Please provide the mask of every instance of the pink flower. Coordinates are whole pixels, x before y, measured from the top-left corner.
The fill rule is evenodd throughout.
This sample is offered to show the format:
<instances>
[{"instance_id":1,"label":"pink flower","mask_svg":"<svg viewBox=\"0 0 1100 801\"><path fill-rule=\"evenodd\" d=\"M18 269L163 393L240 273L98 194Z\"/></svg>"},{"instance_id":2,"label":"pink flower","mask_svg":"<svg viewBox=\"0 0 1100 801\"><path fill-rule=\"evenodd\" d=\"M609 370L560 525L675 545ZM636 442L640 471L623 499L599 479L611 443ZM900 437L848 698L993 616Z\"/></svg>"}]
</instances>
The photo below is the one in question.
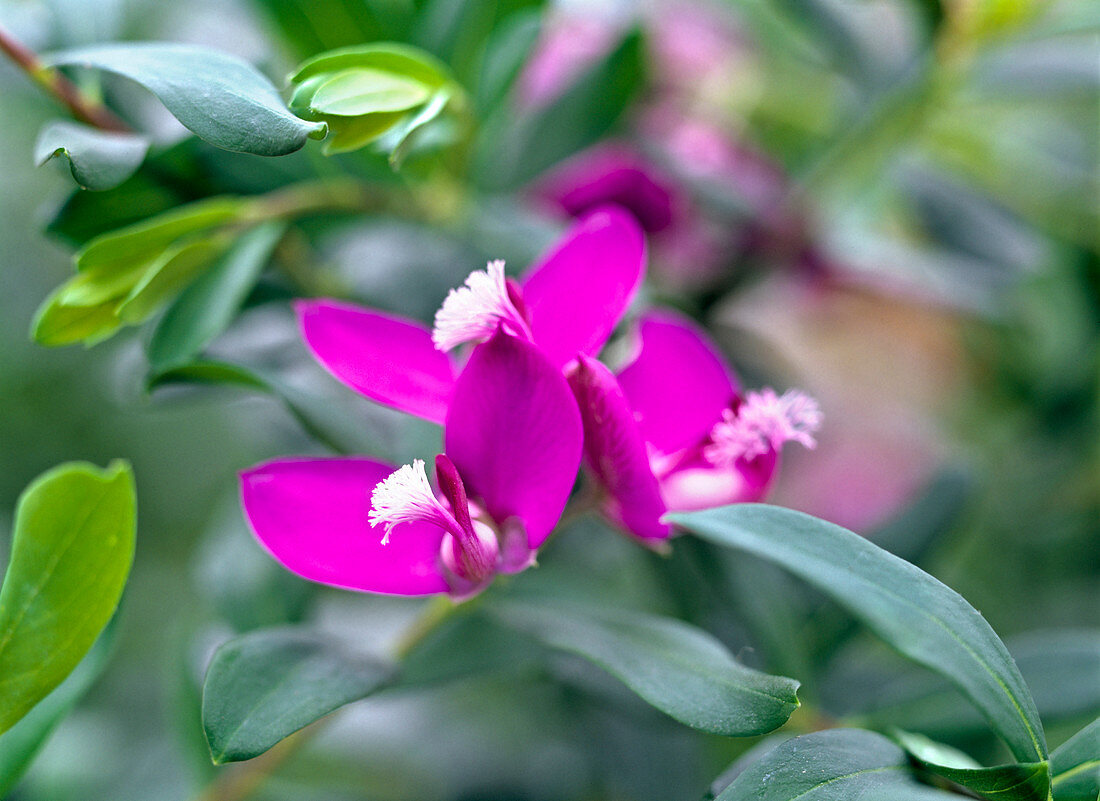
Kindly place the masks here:
<instances>
[{"instance_id":1,"label":"pink flower","mask_svg":"<svg viewBox=\"0 0 1100 801\"><path fill-rule=\"evenodd\" d=\"M338 379L372 400L442 424L459 365L448 353L463 343L487 340L500 326L508 333L533 342L559 370L579 353L594 354L600 350L631 301L644 274L645 250L643 235L634 220L622 210L606 207L583 216L519 283L505 278L502 264L495 262L471 275L464 287L452 291L437 315L434 331L418 322L331 300L300 301L295 305L305 341L317 360Z\"/></svg>"},{"instance_id":2,"label":"pink flower","mask_svg":"<svg viewBox=\"0 0 1100 801\"><path fill-rule=\"evenodd\" d=\"M742 395L731 372L707 337L692 323L666 311L645 316L639 324L640 347L635 358L616 377L606 366L582 356L566 375L579 404L584 425L586 462L608 493L606 511L611 518L643 542L656 545L673 534L662 518L666 511L683 511L762 499L777 471L780 449L790 440L814 448L813 435L823 419L815 401L794 390L781 396L769 389Z\"/></svg>"},{"instance_id":3,"label":"pink flower","mask_svg":"<svg viewBox=\"0 0 1100 801\"><path fill-rule=\"evenodd\" d=\"M317 359L337 378L370 399L444 425L444 453L435 459L437 492L430 486L423 461L397 468L369 459L280 459L242 473L242 497L247 518L261 543L286 567L311 580L363 591L410 595L444 592L460 598L482 589L496 573L524 570L558 521L574 483L581 458L582 426L575 400L561 371L578 354L598 353L631 300L642 277L645 256L643 234L626 212L607 208L585 215L519 284L507 278L499 261L473 274L443 302L433 331L418 322L331 300L299 301L295 306L306 343ZM463 367L447 353L467 342L476 343Z\"/></svg>"},{"instance_id":4,"label":"pink flower","mask_svg":"<svg viewBox=\"0 0 1100 801\"><path fill-rule=\"evenodd\" d=\"M581 457L582 427L576 404L558 366L551 363L536 346L500 331L475 349L454 382L444 407L444 452L435 459L438 494L430 486L422 460L399 468L366 458L281 458L242 472L242 501L247 519L260 542L284 566L307 579L354 590L403 595L448 593L459 599L478 592L498 573L521 571L533 562L535 553L554 528L570 495ZM434 410L434 400L420 409ZM375 363L386 358L375 352Z\"/></svg>"}]
</instances>

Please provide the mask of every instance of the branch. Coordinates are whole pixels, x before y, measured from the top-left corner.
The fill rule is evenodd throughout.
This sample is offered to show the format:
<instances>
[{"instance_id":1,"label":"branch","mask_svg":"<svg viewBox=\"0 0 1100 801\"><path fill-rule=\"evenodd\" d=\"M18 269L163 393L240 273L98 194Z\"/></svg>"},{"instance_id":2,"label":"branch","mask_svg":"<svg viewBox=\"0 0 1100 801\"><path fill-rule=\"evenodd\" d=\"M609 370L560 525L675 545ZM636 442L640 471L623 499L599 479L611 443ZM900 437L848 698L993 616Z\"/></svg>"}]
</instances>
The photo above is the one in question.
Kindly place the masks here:
<instances>
[{"instance_id":1,"label":"branch","mask_svg":"<svg viewBox=\"0 0 1100 801\"><path fill-rule=\"evenodd\" d=\"M86 97L75 84L59 71L44 64L36 54L16 39L0 25L0 49L40 87L64 105L77 119L102 130L116 132L131 132L130 128L102 104Z\"/></svg>"}]
</instances>

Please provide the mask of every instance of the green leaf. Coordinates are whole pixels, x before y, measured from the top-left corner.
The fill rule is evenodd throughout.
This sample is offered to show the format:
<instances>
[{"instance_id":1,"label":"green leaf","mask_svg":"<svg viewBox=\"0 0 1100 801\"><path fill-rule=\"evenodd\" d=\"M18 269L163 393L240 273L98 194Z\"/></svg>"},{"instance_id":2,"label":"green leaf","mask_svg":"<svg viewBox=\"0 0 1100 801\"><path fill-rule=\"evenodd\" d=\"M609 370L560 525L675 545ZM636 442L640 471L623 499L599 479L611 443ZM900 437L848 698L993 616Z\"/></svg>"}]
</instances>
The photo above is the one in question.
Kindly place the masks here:
<instances>
[{"instance_id":1,"label":"green leaf","mask_svg":"<svg viewBox=\"0 0 1100 801\"><path fill-rule=\"evenodd\" d=\"M215 265L184 291L168 310L155 330L148 348L148 354L152 370L158 372L187 362L228 327L269 260L287 226L278 222L269 222L243 234Z\"/></svg>"},{"instance_id":2,"label":"green leaf","mask_svg":"<svg viewBox=\"0 0 1100 801\"><path fill-rule=\"evenodd\" d=\"M139 83L154 93L183 125L211 144L228 150L268 156L284 155L300 149L309 137L323 139L326 129L323 123L305 121L290 113L272 83L247 62L222 52L190 44L130 42L92 46L53 54L44 59L52 66L78 66L102 70L120 75Z\"/></svg>"},{"instance_id":3,"label":"green leaf","mask_svg":"<svg viewBox=\"0 0 1100 801\"><path fill-rule=\"evenodd\" d=\"M388 159L391 166L396 170L403 162L414 141L414 134L438 117L445 109L452 96L451 90L445 87L435 92L429 101L416 113L406 118L404 122L395 127L395 143Z\"/></svg>"},{"instance_id":4,"label":"green leaf","mask_svg":"<svg viewBox=\"0 0 1100 801\"><path fill-rule=\"evenodd\" d=\"M123 325L115 313L117 304L113 299L101 304L89 306L70 306L61 302L61 298L66 289L64 284L48 297L36 313L31 330L33 339L41 345L56 346L82 342L89 346L109 338Z\"/></svg>"},{"instance_id":5,"label":"green leaf","mask_svg":"<svg viewBox=\"0 0 1100 801\"><path fill-rule=\"evenodd\" d=\"M1100 796L1100 717L1056 749L1051 756L1051 764L1053 791L1055 801L1096 801Z\"/></svg>"},{"instance_id":6,"label":"green leaf","mask_svg":"<svg viewBox=\"0 0 1100 801\"><path fill-rule=\"evenodd\" d=\"M791 510L759 504L746 504L668 516L674 523L710 541L749 552L776 563L820 589L862 621L903 655L937 672L955 684L982 711L1019 762L1038 762L1047 759L1045 739L1032 696L1004 645L983 618L962 597L923 571L843 528Z\"/></svg>"},{"instance_id":7,"label":"green leaf","mask_svg":"<svg viewBox=\"0 0 1100 801\"><path fill-rule=\"evenodd\" d=\"M245 220L252 208L251 201L233 197L218 197L188 204L116 231L96 237L77 253L74 259L78 272L96 272L104 275L119 271L121 265L126 266L155 259L169 246L184 236L216 228Z\"/></svg>"},{"instance_id":8,"label":"green leaf","mask_svg":"<svg viewBox=\"0 0 1100 801\"><path fill-rule=\"evenodd\" d=\"M142 275L138 282L117 307L116 314L123 323L130 324L140 323L149 317L160 307L176 295L202 272L208 268L228 249L232 240L226 235L196 238L176 244L166 250Z\"/></svg>"},{"instance_id":9,"label":"green leaf","mask_svg":"<svg viewBox=\"0 0 1100 801\"><path fill-rule=\"evenodd\" d=\"M480 67L479 78L476 85L475 104L479 111L486 112L495 107L503 100L529 58L536 44L542 28L542 15L534 9L517 12L506 18L500 26L493 31L485 47Z\"/></svg>"},{"instance_id":10,"label":"green leaf","mask_svg":"<svg viewBox=\"0 0 1100 801\"><path fill-rule=\"evenodd\" d=\"M1040 718L1047 726L1064 720L1078 720L1100 708L1100 683L1095 678L1100 675L1100 630L1039 630L1006 639L1006 644L1034 699ZM972 706L963 703L959 691L939 677L923 671L902 674L892 673L892 678L878 694L861 694L862 703L857 710L862 725L878 728L900 727L935 737L951 737L981 734L985 727L985 720Z\"/></svg>"},{"instance_id":11,"label":"green leaf","mask_svg":"<svg viewBox=\"0 0 1100 801\"><path fill-rule=\"evenodd\" d=\"M132 473L127 464L119 461L102 470L86 463L66 463L40 476L20 496L16 509L11 557L0 594L0 732L6 731L63 681L87 653L117 607L133 558L136 523L136 504Z\"/></svg>"},{"instance_id":12,"label":"green leaf","mask_svg":"<svg viewBox=\"0 0 1100 801\"><path fill-rule=\"evenodd\" d=\"M203 690L203 725L214 762L219 764L250 759L264 752L289 735L347 703L363 698L385 685L393 676L393 668L374 659L349 652L340 643L306 630L281 628L255 631L225 643L216 652L208 668Z\"/></svg>"},{"instance_id":13,"label":"green leaf","mask_svg":"<svg viewBox=\"0 0 1100 801\"><path fill-rule=\"evenodd\" d=\"M680 621L634 612L545 601L534 603L506 601L490 611L509 626L525 632L550 647L581 656L608 671L653 706L685 724L699 730L729 736L750 736L769 732L784 724L798 704L796 681L751 670L736 661L721 643L705 632Z\"/></svg>"},{"instance_id":14,"label":"green leaf","mask_svg":"<svg viewBox=\"0 0 1100 801\"><path fill-rule=\"evenodd\" d=\"M67 716L96 680L106 666L113 651L114 638L117 631L117 616L107 626L92 648L72 673L13 727L0 736L0 798L6 798L58 724Z\"/></svg>"},{"instance_id":15,"label":"green leaf","mask_svg":"<svg viewBox=\"0 0 1100 801\"><path fill-rule=\"evenodd\" d=\"M715 801L795 801L851 801L856 798L871 801L945 801L958 797L918 783L903 750L884 736L859 729L831 729L794 738L781 743L745 769L718 795Z\"/></svg>"},{"instance_id":16,"label":"green leaf","mask_svg":"<svg viewBox=\"0 0 1100 801\"><path fill-rule=\"evenodd\" d=\"M641 35L632 32L604 59L589 69L559 96L544 106L517 117L514 110L504 108L485 126L479 143L477 178L489 189L503 189L524 183L555 163L593 143L607 133L641 89L644 61Z\"/></svg>"},{"instance_id":17,"label":"green leaf","mask_svg":"<svg viewBox=\"0 0 1100 801\"><path fill-rule=\"evenodd\" d=\"M307 434L327 446L335 453L348 453L347 449L329 431L331 426L325 418L332 416L330 410L273 378L269 378L247 368L230 363L208 360L197 360L189 363L172 367L150 376L145 384L148 391L179 384L198 384L234 386L264 393L276 398Z\"/></svg>"},{"instance_id":18,"label":"green leaf","mask_svg":"<svg viewBox=\"0 0 1100 801\"><path fill-rule=\"evenodd\" d=\"M62 156L67 159L73 177L80 186L86 189L101 191L117 186L131 176L143 162L150 143L145 137L125 133L107 132L67 121L58 121L46 125L40 132L34 148L34 159L39 166L56 157Z\"/></svg>"},{"instance_id":19,"label":"green leaf","mask_svg":"<svg viewBox=\"0 0 1100 801\"><path fill-rule=\"evenodd\" d=\"M965 787L983 797L996 801L1048 801L1050 790L1050 767L1047 761L1029 763L1001 765L987 768L982 766L963 753L919 735L899 731L894 733L894 737L920 766L929 772Z\"/></svg>"},{"instance_id":20,"label":"green leaf","mask_svg":"<svg viewBox=\"0 0 1100 801\"><path fill-rule=\"evenodd\" d=\"M404 77L433 88L441 86L451 80L447 67L430 54L411 46L393 43L375 43L366 45L343 48L318 55L302 63L290 79L293 84L301 84L309 78L348 70L369 69Z\"/></svg>"},{"instance_id":21,"label":"green leaf","mask_svg":"<svg viewBox=\"0 0 1100 801\"><path fill-rule=\"evenodd\" d=\"M339 116L359 116L372 113L402 111L415 107L425 102L431 94L431 89L424 84L399 75L366 68L356 68L337 73L320 84L313 94L310 103L312 109L318 113Z\"/></svg>"}]
</instances>

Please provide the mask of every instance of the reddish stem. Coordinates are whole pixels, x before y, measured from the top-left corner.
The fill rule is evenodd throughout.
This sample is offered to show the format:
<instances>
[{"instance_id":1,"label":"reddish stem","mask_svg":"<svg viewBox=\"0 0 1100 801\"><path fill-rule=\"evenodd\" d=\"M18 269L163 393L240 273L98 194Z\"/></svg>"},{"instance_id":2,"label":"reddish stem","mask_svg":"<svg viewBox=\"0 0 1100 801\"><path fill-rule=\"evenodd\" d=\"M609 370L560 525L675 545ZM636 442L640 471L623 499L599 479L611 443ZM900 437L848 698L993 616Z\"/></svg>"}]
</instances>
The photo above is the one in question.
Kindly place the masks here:
<instances>
[{"instance_id":1,"label":"reddish stem","mask_svg":"<svg viewBox=\"0 0 1100 801\"><path fill-rule=\"evenodd\" d=\"M105 131L130 132L130 128L102 104L88 99L74 83L57 70L44 64L36 54L16 39L0 25L0 49L40 87L59 101L79 120Z\"/></svg>"}]
</instances>

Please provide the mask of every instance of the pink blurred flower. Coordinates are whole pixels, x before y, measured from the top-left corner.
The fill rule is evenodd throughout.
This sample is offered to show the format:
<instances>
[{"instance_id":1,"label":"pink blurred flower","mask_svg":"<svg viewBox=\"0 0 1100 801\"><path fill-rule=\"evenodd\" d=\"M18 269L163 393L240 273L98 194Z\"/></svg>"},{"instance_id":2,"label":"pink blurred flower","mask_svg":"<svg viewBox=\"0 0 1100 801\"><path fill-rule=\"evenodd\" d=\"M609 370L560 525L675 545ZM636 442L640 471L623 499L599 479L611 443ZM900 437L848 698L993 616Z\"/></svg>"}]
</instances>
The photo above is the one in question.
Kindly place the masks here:
<instances>
[{"instance_id":1,"label":"pink blurred flower","mask_svg":"<svg viewBox=\"0 0 1100 801\"><path fill-rule=\"evenodd\" d=\"M790 440L811 448L822 417L815 401L796 390L780 396L770 389L742 394L729 368L701 330L691 322L669 312L651 312L640 321L638 354L616 377L607 367L585 356L567 373L584 421L586 462L608 493L606 514L646 544L658 544L672 535L671 527L661 520L665 512L690 510L762 499L776 474L781 447Z\"/></svg>"}]
</instances>

